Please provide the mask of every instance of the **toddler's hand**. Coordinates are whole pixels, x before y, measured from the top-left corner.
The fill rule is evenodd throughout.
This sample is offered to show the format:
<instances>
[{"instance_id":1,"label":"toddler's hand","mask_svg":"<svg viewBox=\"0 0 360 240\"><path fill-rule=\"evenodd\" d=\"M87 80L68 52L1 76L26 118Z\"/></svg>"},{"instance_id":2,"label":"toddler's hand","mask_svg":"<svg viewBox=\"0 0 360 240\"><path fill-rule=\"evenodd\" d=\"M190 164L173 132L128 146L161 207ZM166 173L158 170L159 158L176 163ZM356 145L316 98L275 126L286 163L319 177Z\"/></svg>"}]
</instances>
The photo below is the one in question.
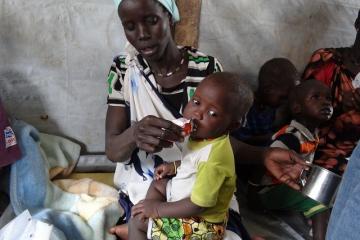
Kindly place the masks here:
<instances>
[{"instance_id":1,"label":"toddler's hand","mask_svg":"<svg viewBox=\"0 0 360 240\"><path fill-rule=\"evenodd\" d=\"M158 212L158 208L159 206L162 202L158 200L148 199L144 199L146 200L142 200L137 204L132 207L132 217L134 217L138 216L141 220L145 220L149 218L156 218L160 217Z\"/></svg>"},{"instance_id":2,"label":"toddler's hand","mask_svg":"<svg viewBox=\"0 0 360 240\"><path fill-rule=\"evenodd\" d=\"M174 163L164 163L160 165L155 169L155 180L159 180L167 176L172 176L176 174L175 166Z\"/></svg>"}]
</instances>

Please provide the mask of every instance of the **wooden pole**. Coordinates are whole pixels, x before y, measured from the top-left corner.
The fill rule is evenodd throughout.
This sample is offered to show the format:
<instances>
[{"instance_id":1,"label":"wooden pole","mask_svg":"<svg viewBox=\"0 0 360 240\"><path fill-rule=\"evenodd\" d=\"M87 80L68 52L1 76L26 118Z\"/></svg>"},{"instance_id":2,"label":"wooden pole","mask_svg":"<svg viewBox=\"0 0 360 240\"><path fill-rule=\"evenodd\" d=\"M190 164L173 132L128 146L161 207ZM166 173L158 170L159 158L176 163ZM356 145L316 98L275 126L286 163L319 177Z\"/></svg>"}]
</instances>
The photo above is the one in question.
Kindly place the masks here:
<instances>
[{"instance_id":1,"label":"wooden pole","mask_svg":"<svg viewBox=\"0 0 360 240\"><path fill-rule=\"evenodd\" d=\"M201 0L176 0L178 6L181 18L180 22L177 23L175 27L175 40L178 45L187 46L191 46L196 48L198 47L199 33L200 16L201 10Z\"/></svg>"}]
</instances>

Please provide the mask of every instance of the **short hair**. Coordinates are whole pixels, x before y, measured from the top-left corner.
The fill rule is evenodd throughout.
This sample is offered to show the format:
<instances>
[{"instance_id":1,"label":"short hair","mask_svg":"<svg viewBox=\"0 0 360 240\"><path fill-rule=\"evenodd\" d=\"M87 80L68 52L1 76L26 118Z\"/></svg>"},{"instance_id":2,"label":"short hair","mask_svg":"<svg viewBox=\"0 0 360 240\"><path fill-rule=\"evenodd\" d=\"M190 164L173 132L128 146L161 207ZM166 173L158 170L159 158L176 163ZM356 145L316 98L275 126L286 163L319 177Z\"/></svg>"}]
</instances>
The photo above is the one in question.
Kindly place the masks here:
<instances>
[{"instance_id":1,"label":"short hair","mask_svg":"<svg viewBox=\"0 0 360 240\"><path fill-rule=\"evenodd\" d=\"M303 102L309 90L313 89L316 86L314 85L322 84L324 84L323 83L315 79L308 79L293 87L290 92L289 95L289 106L293 116L294 116L293 108L295 105Z\"/></svg>"},{"instance_id":2,"label":"short hair","mask_svg":"<svg viewBox=\"0 0 360 240\"><path fill-rule=\"evenodd\" d=\"M258 89L263 89L271 87L286 87L295 85L298 80L300 80L299 74L296 68L291 61L285 58L274 58L264 63L260 69L258 77ZM294 80L292 82L288 80Z\"/></svg>"},{"instance_id":3,"label":"short hair","mask_svg":"<svg viewBox=\"0 0 360 240\"><path fill-rule=\"evenodd\" d=\"M215 84L217 88L222 88L227 94L227 102L230 106L230 108L236 120L241 120L246 113L247 113L251 106L253 102L254 97L253 96L253 92L250 86L247 82L243 81L240 76L234 73L228 72L219 72L210 75L202 81L210 81Z\"/></svg>"}]
</instances>

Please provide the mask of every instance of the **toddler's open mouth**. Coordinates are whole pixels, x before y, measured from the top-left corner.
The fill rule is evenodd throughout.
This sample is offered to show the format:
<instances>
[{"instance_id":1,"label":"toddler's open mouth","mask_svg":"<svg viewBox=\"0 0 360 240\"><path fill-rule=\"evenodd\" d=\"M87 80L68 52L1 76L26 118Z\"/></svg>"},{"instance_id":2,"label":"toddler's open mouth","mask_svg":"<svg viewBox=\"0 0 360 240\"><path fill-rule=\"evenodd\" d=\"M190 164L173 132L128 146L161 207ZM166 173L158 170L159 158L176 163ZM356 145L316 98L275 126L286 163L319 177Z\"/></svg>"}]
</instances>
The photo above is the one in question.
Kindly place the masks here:
<instances>
[{"instance_id":1,"label":"toddler's open mouth","mask_svg":"<svg viewBox=\"0 0 360 240\"><path fill-rule=\"evenodd\" d=\"M333 108L331 107L324 107L326 108L322 108L320 111L321 114L328 117L329 118L332 116L333 112Z\"/></svg>"},{"instance_id":2,"label":"toddler's open mouth","mask_svg":"<svg viewBox=\"0 0 360 240\"><path fill-rule=\"evenodd\" d=\"M197 131L197 125L194 120L195 119L191 119L190 121L191 127L191 133L193 133Z\"/></svg>"},{"instance_id":3,"label":"toddler's open mouth","mask_svg":"<svg viewBox=\"0 0 360 240\"><path fill-rule=\"evenodd\" d=\"M192 133L196 132L197 128L197 124L195 123L194 119L190 119L181 118L171 121L182 128L182 131L186 137Z\"/></svg>"}]
</instances>

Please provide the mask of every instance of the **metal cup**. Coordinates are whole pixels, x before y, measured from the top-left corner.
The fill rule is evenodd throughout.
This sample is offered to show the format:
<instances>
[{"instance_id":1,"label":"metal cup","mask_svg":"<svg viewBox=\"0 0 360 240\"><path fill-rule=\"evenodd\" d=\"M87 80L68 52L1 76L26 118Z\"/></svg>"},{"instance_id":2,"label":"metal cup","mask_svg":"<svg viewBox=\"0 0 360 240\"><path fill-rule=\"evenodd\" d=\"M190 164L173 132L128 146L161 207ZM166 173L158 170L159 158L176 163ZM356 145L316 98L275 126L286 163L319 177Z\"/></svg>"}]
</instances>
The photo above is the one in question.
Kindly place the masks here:
<instances>
[{"instance_id":1,"label":"metal cup","mask_svg":"<svg viewBox=\"0 0 360 240\"><path fill-rule=\"evenodd\" d=\"M309 170L303 172L300 177L300 183L303 187L302 186L301 192L305 195L331 208L334 203L338 187L341 181L341 176L338 175L326 169L316 165L311 164Z\"/></svg>"}]
</instances>

